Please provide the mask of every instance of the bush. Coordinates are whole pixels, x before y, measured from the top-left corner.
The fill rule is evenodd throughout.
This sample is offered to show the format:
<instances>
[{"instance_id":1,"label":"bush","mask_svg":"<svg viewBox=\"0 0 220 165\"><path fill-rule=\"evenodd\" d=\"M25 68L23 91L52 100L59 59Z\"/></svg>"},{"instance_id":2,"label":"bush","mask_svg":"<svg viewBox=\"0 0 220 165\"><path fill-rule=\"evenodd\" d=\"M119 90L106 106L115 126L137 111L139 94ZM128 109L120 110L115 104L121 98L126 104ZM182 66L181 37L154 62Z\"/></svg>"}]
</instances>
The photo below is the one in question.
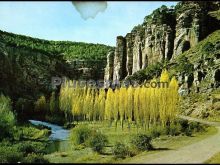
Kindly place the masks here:
<instances>
[{"instance_id":1,"label":"bush","mask_svg":"<svg viewBox=\"0 0 220 165\"><path fill-rule=\"evenodd\" d=\"M46 153L45 151L46 145L45 145L40 142L36 142L28 141L26 142L20 143L18 146L18 150L21 152L23 152L27 155L31 153L35 153L39 154L42 153Z\"/></svg>"},{"instance_id":2,"label":"bush","mask_svg":"<svg viewBox=\"0 0 220 165\"><path fill-rule=\"evenodd\" d=\"M84 144L88 139L91 135L92 131L88 126L82 125L77 127L73 129L72 130L70 136L70 138L74 145Z\"/></svg>"},{"instance_id":3,"label":"bush","mask_svg":"<svg viewBox=\"0 0 220 165\"><path fill-rule=\"evenodd\" d=\"M183 119L179 119L178 122L180 126L180 132L181 132L187 136L190 136L194 133L198 132L205 131L205 126L204 126L197 122L190 122L188 121Z\"/></svg>"},{"instance_id":4,"label":"bush","mask_svg":"<svg viewBox=\"0 0 220 165\"><path fill-rule=\"evenodd\" d=\"M129 151L128 147L124 144L120 142L117 142L114 146L112 150L113 154L116 158L124 158L129 155Z\"/></svg>"},{"instance_id":5,"label":"bush","mask_svg":"<svg viewBox=\"0 0 220 165\"><path fill-rule=\"evenodd\" d=\"M10 136L13 130L13 127L15 123L15 117L12 111L11 101L10 98L6 97L3 95L1 95L0 98L0 128L1 132L0 135L0 139L2 139L2 138Z\"/></svg>"},{"instance_id":6,"label":"bush","mask_svg":"<svg viewBox=\"0 0 220 165\"><path fill-rule=\"evenodd\" d=\"M204 126L197 122L190 122L189 124L189 128L192 132L196 133L194 132L200 132L205 131L205 126Z\"/></svg>"},{"instance_id":7,"label":"bush","mask_svg":"<svg viewBox=\"0 0 220 165\"><path fill-rule=\"evenodd\" d=\"M203 51L208 52L213 52L215 47L211 42L207 42L202 49Z\"/></svg>"},{"instance_id":8,"label":"bush","mask_svg":"<svg viewBox=\"0 0 220 165\"><path fill-rule=\"evenodd\" d=\"M150 80L154 78L152 77L157 77L159 76L161 72L163 67L162 63L157 62L157 63L150 65L145 69L140 70L136 72L132 75L127 77L126 80L137 80L141 82L144 82L146 80Z\"/></svg>"},{"instance_id":9,"label":"bush","mask_svg":"<svg viewBox=\"0 0 220 165\"><path fill-rule=\"evenodd\" d=\"M10 147L5 145L4 146L0 146L0 163L16 163L20 161L21 161L21 160L23 156L23 154L17 151L18 150L14 147Z\"/></svg>"},{"instance_id":10,"label":"bush","mask_svg":"<svg viewBox=\"0 0 220 165\"><path fill-rule=\"evenodd\" d=\"M27 157L24 158L24 163L49 163L49 161L43 157L43 154L42 154L30 153L32 154L28 154Z\"/></svg>"},{"instance_id":11,"label":"bush","mask_svg":"<svg viewBox=\"0 0 220 165\"><path fill-rule=\"evenodd\" d=\"M39 130L37 127L39 126L33 126L29 125L27 126L22 126L17 128L17 131L19 128L19 132L20 130L22 134L22 138L25 139L35 139L33 140L40 139L47 139L49 134L51 133L51 131L46 129Z\"/></svg>"},{"instance_id":12,"label":"bush","mask_svg":"<svg viewBox=\"0 0 220 165\"><path fill-rule=\"evenodd\" d=\"M151 143L152 138L148 135L144 134L138 134L134 136L133 136L131 140L131 144L139 150L143 151L145 150L149 150L153 149L153 147Z\"/></svg>"},{"instance_id":13,"label":"bush","mask_svg":"<svg viewBox=\"0 0 220 165\"><path fill-rule=\"evenodd\" d=\"M180 124L176 123L178 124L171 124L171 125L166 127L166 133L167 135L176 136L180 134L181 132L181 128Z\"/></svg>"},{"instance_id":14,"label":"bush","mask_svg":"<svg viewBox=\"0 0 220 165\"><path fill-rule=\"evenodd\" d=\"M165 134L167 133L163 130L165 129L160 126L155 126L151 128L150 127L149 134L152 138L156 138L164 134Z\"/></svg>"},{"instance_id":15,"label":"bush","mask_svg":"<svg viewBox=\"0 0 220 165\"><path fill-rule=\"evenodd\" d=\"M107 139L106 135L105 135L100 132L96 132L96 131L92 133L92 135L88 140L88 144L93 150L94 151L99 152L97 153L101 153L103 149L107 144L108 143L108 139Z\"/></svg>"}]
</instances>

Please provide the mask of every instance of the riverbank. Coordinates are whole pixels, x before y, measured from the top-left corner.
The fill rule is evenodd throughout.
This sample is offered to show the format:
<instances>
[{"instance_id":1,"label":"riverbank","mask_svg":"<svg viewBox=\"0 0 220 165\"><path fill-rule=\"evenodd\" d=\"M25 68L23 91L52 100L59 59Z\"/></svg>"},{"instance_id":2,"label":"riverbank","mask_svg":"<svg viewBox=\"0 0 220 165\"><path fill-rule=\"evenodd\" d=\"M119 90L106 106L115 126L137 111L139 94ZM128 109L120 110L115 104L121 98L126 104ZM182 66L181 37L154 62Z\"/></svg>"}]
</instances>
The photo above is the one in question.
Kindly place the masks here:
<instances>
[{"instance_id":1,"label":"riverbank","mask_svg":"<svg viewBox=\"0 0 220 165\"><path fill-rule=\"evenodd\" d=\"M29 120L30 123L37 126L41 125L47 127L51 130L51 135L49 137L50 140L67 140L70 132L69 130L65 129L62 127L58 125L54 124L53 124L46 122L35 120Z\"/></svg>"},{"instance_id":2,"label":"riverbank","mask_svg":"<svg viewBox=\"0 0 220 165\"><path fill-rule=\"evenodd\" d=\"M30 123L23 124L17 127L22 130L17 136L17 140L4 139L0 144L0 150L2 153L0 159L3 162L18 163L16 162L29 163L42 163L46 162L51 163L124 163L132 161L139 162L143 161L146 156L150 157L155 154L162 155L167 152L180 149L185 146L189 146L209 138L217 133L217 129L214 127L206 127L206 131L196 132L191 136L179 135L177 136L163 135L157 138L153 139L152 143L154 147L154 151L146 151L139 153L133 157L128 157L124 159L116 159L112 153L112 149L115 143L119 141L128 144L130 140L132 134L137 134L137 129L135 128L129 129L125 127L123 131L119 128L111 127L106 123L92 122L94 123L87 123L92 128L100 131L108 137L109 143L104 149L104 152L101 154L96 153L90 148L82 146L74 146L69 139L69 130L57 125L46 122L41 121L31 120ZM81 124L86 124L84 123L78 123Z\"/></svg>"},{"instance_id":3,"label":"riverbank","mask_svg":"<svg viewBox=\"0 0 220 165\"><path fill-rule=\"evenodd\" d=\"M53 153L45 155L45 158L49 160L52 163L120 163L127 162L134 159L142 156L148 154L158 153L159 154L165 151L170 150L177 149L205 139L217 133L217 130L213 127L207 127L206 131L194 133L192 136L186 136L182 135L176 136L161 136L155 139L153 139L152 143L155 149L155 150L151 151L147 151L140 153L134 157L128 157L125 159L115 159L114 155L112 155L112 148L117 141L124 142L122 143L128 144L130 140L131 134L136 134L137 129L129 130L123 130L122 132L119 127L116 131L114 127L107 127L109 126L104 124L98 123L91 123L90 126L100 131L107 136L109 141L109 145L105 147L104 152L101 154L96 153L90 148L81 146L81 148L77 148L73 146L70 141L61 141L59 145L60 149Z\"/></svg>"},{"instance_id":4,"label":"riverbank","mask_svg":"<svg viewBox=\"0 0 220 165\"><path fill-rule=\"evenodd\" d=\"M10 133L14 136L9 136L2 139L0 143L0 163L16 163L20 162L25 163L45 163L49 162L48 160L43 157L43 155L50 153L46 151L46 149L49 143L49 139L48 138L50 134L50 130L36 126L33 125L29 123L23 123L21 124L17 123L16 127L13 128L13 132Z\"/></svg>"}]
</instances>

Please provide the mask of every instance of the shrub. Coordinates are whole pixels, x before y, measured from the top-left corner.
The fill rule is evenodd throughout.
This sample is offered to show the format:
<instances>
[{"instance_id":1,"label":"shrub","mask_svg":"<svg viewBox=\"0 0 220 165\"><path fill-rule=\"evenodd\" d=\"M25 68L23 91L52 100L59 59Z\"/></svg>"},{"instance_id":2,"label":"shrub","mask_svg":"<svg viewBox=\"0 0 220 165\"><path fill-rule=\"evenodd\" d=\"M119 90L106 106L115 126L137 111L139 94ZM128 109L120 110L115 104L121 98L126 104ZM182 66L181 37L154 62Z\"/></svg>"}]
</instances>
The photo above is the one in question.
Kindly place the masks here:
<instances>
[{"instance_id":1,"label":"shrub","mask_svg":"<svg viewBox=\"0 0 220 165\"><path fill-rule=\"evenodd\" d=\"M26 141L27 142L20 143L18 146L18 150L21 152L23 152L27 155L31 153L40 153L38 154L42 153L46 153L45 150L46 146L40 142L36 142Z\"/></svg>"},{"instance_id":2,"label":"shrub","mask_svg":"<svg viewBox=\"0 0 220 165\"><path fill-rule=\"evenodd\" d=\"M12 111L11 101L10 98L6 97L3 95L1 95L0 98L0 128L1 131L0 135L0 139L7 136L10 136L13 129L13 127L15 123L15 117Z\"/></svg>"},{"instance_id":3,"label":"shrub","mask_svg":"<svg viewBox=\"0 0 220 165\"><path fill-rule=\"evenodd\" d=\"M152 138L148 135L144 134L138 134L134 136L133 136L131 140L131 144L139 150L145 151L143 150L149 150L153 149L153 147L151 143Z\"/></svg>"},{"instance_id":4,"label":"shrub","mask_svg":"<svg viewBox=\"0 0 220 165\"><path fill-rule=\"evenodd\" d=\"M47 139L49 134L52 132L49 130L45 129L39 130L37 127L39 126L27 126L21 127L23 126L19 127L18 127L22 132L22 138L27 139L35 139L33 140L40 139Z\"/></svg>"},{"instance_id":5,"label":"shrub","mask_svg":"<svg viewBox=\"0 0 220 165\"><path fill-rule=\"evenodd\" d=\"M165 129L160 126L155 126L151 128L150 127L149 134L152 138L156 138L160 136L162 136L160 135L167 133L163 130Z\"/></svg>"},{"instance_id":6,"label":"shrub","mask_svg":"<svg viewBox=\"0 0 220 165\"><path fill-rule=\"evenodd\" d=\"M186 120L182 119L179 119L178 122L180 126L180 132L181 132L187 136L191 136L192 134L193 133L198 132L205 131L205 126L204 126L197 122L190 122Z\"/></svg>"},{"instance_id":7,"label":"shrub","mask_svg":"<svg viewBox=\"0 0 220 165\"><path fill-rule=\"evenodd\" d=\"M18 141L22 139L22 130L18 129L17 127L13 127L13 140L17 140Z\"/></svg>"},{"instance_id":8,"label":"shrub","mask_svg":"<svg viewBox=\"0 0 220 165\"><path fill-rule=\"evenodd\" d=\"M72 140L73 144L77 145L85 143L91 135L92 131L88 126L82 125L77 127L73 129L72 130L70 136L71 142Z\"/></svg>"},{"instance_id":9,"label":"shrub","mask_svg":"<svg viewBox=\"0 0 220 165\"><path fill-rule=\"evenodd\" d=\"M24 158L24 163L49 163L49 161L43 157L43 154L42 154L30 153L32 154L28 154L27 157Z\"/></svg>"},{"instance_id":10,"label":"shrub","mask_svg":"<svg viewBox=\"0 0 220 165\"><path fill-rule=\"evenodd\" d=\"M184 130L188 128L189 124L187 120L183 119L179 119L177 122L180 124L181 128L181 132L182 132L186 131Z\"/></svg>"},{"instance_id":11,"label":"shrub","mask_svg":"<svg viewBox=\"0 0 220 165\"><path fill-rule=\"evenodd\" d=\"M205 131L205 126L204 126L197 122L190 122L189 125L189 129L193 132L200 132Z\"/></svg>"},{"instance_id":12,"label":"shrub","mask_svg":"<svg viewBox=\"0 0 220 165\"><path fill-rule=\"evenodd\" d=\"M22 157L23 157L22 153L18 152L16 148L15 147L11 147L4 145L5 146L0 146L0 163L16 163L20 161L21 161Z\"/></svg>"},{"instance_id":13,"label":"shrub","mask_svg":"<svg viewBox=\"0 0 220 165\"><path fill-rule=\"evenodd\" d=\"M167 135L176 136L180 134L181 132L181 127L178 123L176 124L171 124L171 125L166 127L166 133Z\"/></svg>"},{"instance_id":14,"label":"shrub","mask_svg":"<svg viewBox=\"0 0 220 165\"><path fill-rule=\"evenodd\" d=\"M189 130L189 125L188 120L183 119L179 119L177 122L179 123L180 127L180 132L186 135L187 136L191 136L192 133L190 129Z\"/></svg>"},{"instance_id":15,"label":"shrub","mask_svg":"<svg viewBox=\"0 0 220 165\"><path fill-rule=\"evenodd\" d=\"M108 139L107 139L106 135L105 135L100 132L96 132L96 131L92 133L92 135L88 140L88 144L93 150L94 151L99 152L97 153L101 153L103 149L107 144L108 143Z\"/></svg>"},{"instance_id":16,"label":"shrub","mask_svg":"<svg viewBox=\"0 0 220 165\"><path fill-rule=\"evenodd\" d=\"M157 77L159 76L161 72L163 67L162 63L158 63L160 62L150 65L145 69L140 70L136 72L132 75L127 77L126 80L137 80L141 82L144 82L146 80L150 80L154 78L152 77Z\"/></svg>"},{"instance_id":17,"label":"shrub","mask_svg":"<svg viewBox=\"0 0 220 165\"><path fill-rule=\"evenodd\" d=\"M117 142L114 146L112 150L113 154L116 158L124 158L129 155L129 151L128 147L124 144L120 142Z\"/></svg>"},{"instance_id":18,"label":"shrub","mask_svg":"<svg viewBox=\"0 0 220 165\"><path fill-rule=\"evenodd\" d=\"M203 51L208 52L213 52L213 51L215 47L211 42L207 42L202 49Z\"/></svg>"},{"instance_id":19,"label":"shrub","mask_svg":"<svg viewBox=\"0 0 220 165\"><path fill-rule=\"evenodd\" d=\"M179 72L184 73L188 73L189 74L193 72L193 64L190 63L190 62L186 56L182 55L183 56L179 56L177 60L179 64L179 65L176 66L176 71Z\"/></svg>"}]
</instances>

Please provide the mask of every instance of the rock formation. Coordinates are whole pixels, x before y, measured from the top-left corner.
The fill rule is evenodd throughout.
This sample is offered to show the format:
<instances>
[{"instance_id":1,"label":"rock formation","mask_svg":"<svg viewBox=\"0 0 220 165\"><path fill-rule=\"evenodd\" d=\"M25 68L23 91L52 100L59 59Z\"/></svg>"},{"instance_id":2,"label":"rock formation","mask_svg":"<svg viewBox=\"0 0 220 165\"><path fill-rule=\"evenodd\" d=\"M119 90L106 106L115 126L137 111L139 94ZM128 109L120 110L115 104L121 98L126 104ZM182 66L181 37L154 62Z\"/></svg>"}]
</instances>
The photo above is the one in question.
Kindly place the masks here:
<instances>
[{"instance_id":1,"label":"rock formation","mask_svg":"<svg viewBox=\"0 0 220 165\"><path fill-rule=\"evenodd\" d=\"M150 15L145 17L143 24L137 26L130 32L124 37L122 36L117 37L115 50L114 54L114 58L108 59L106 68L105 69L105 81L116 81L124 79L129 76L142 69L144 69L148 66L157 62L172 61L181 54L186 51L195 46L203 39L216 30L220 28L220 24L218 20L210 16L209 13L211 11L219 10L219 2L179 2L175 8L168 8L165 6L161 6L161 8L157 9ZM195 78L197 73L194 73ZM187 81L189 79L183 78ZM105 87L108 87L107 83Z\"/></svg>"}]
</instances>

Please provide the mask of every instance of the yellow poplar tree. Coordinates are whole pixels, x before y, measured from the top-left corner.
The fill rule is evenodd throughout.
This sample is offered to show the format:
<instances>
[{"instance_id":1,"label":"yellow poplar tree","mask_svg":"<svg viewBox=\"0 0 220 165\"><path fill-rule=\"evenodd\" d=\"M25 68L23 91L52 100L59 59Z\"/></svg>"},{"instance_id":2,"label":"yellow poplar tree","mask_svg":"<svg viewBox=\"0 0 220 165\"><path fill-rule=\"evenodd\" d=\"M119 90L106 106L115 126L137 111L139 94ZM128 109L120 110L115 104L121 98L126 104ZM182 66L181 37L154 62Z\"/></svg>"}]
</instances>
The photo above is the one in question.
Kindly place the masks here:
<instances>
[{"instance_id":1,"label":"yellow poplar tree","mask_svg":"<svg viewBox=\"0 0 220 165\"><path fill-rule=\"evenodd\" d=\"M107 97L105 103L105 119L109 121L110 122L111 122L113 115L112 108L113 110L112 106L113 108L113 98L114 100L113 96L113 92L111 88L108 89Z\"/></svg>"},{"instance_id":2,"label":"yellow poplar tree","mask_svg":"<svg viewBox=\"0 0 220 165\"><path fill-rule=\"evenodd\" d=\"M169 95L170 100L169 107L169 111L168 109L169 115L168 113L169 117L171 123L174 122L175 119L178 113L177 109L178 107L179 98L178 91L178 82L175 77L172 77L172 78L169 85L169 92L170 90Z\"/></svg>"},{"instance_id":3,"label":"yellow poplar tree","mask_svg":"<svg viewBox=\"0 0 220 165\"><path fill-rule=\"evenodd\" d=\"M134 97L133 93L134 89L130 86L127 91L127 111L126 115L128 120L129 127L130 129L130 123L131 125L133 115L134 103Z\"/></svg>"},{"instance_id":4,"label":"yellow poplar tree","mask_svg":"<svg viewBox=\"0 0 220 165\"><path fill-rule=\"evenodd\" d=\"M99 92L97 98L97 110L98 116L97 116L99 121L103 121L104 120L105 108L105 93L104 89L99 89Z\"/></svg>"}]
</instances>

